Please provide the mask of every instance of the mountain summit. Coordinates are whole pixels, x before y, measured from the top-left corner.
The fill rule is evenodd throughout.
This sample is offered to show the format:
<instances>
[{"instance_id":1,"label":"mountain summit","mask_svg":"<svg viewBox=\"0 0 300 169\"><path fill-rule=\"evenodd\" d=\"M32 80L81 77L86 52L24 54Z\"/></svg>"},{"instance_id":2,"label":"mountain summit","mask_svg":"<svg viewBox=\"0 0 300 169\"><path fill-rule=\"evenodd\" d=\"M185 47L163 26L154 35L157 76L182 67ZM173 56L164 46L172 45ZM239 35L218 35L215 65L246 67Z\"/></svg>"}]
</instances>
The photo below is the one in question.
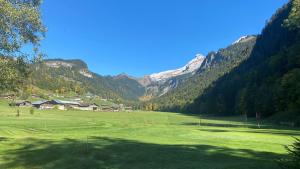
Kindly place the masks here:
<instances>
[{"instance_id":1,"label":"mountain summit","mask_svg":"<svg viewBox=\"0 0 300 169\"><path fill-rule=\"evenodd\" d=\"M201 54L197 54L196 57L189 62L184 66L178 69L165 71L164 72L156 73L149 75L150 79L155 82L160 81L161 81L174 77L186 74L195 72L196 70L200 68L201 65L205 58L205 56Z\"/></svg>"}]
</instances>

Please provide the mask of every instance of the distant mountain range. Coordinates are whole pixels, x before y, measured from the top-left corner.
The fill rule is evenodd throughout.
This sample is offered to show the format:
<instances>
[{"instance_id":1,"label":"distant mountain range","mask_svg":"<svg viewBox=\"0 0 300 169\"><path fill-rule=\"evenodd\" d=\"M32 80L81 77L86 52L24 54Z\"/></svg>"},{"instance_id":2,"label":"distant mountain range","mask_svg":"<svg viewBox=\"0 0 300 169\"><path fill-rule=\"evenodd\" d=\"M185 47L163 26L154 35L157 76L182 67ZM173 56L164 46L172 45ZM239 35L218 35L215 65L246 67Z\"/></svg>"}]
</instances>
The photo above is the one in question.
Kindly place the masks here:
<instances>
[{"instance_id":1,"label":"distant mountain range","mask_svg":"<svg viewBox=\"0 0 300 169\"><path fill-rule=\"evenodd\" d=\"M235 60L238 62L242 61L246 56L241 54L241 50L248 50L243 52L249 54L254 44L256 37L254 36L243 36L235 42L225 49L221 49L217 52L212 52L205 56L199 54L193 59L184 66L180 68L173 70L166 71L149 75L137 80L146 88L146 92L143 100L147 100L163 96L168 93L178 88L178 86L183 86L188 81L198 76L204 72L217 64L222 62L231 64L228 62ZM230 65L227 67L231 68L236 63L232 63L232 66ZM225 54L219 54L223 52Z\"/></svg>"},{"instance_id":2,"label":"distant mountain range","mask_svg":"<svg viewBox=\"0 0 300 169\"><path fill-rule=\"evenodd\" d=\"M87 65L84 61L80 60L48 59L39 64L34 64L33 84L41 89L50 90L54 92L89 92L104 98L109 98L119 100L127 100L136 101L141 100L146 101L163 96L168 93L174 90L179 86L184 86L184 83L219 62L226 61L226 59L213 52L205 56L198 54L184 66L178 69L165 71L144 76L143 78L136 78L126 74L122 74L115 76L102 76L89 70ZM231 46L239 46L240 44L244 44L248 42L253 43L255 36L243 36Z\"/></svg>"},{"instance_id":3,"label":"distant mountain range","mask_svg":"<svg viewBox=\"0 0 300 169\"><path fill-rule=\"evenodd\" d=\"M205 56L198 54L192 60L182 67L173 70L169 70L148 75L141 78L136 78L126 74L122 74L115 76L102 76L90 71L84 61L78 60L51 59L32 65L32 85L44 90L49 90L55 93L73 93L78 95L86 93L91 93L107 99L112 99L121 102L127 101L132 102L139 103L141 107L147 110L153 110L215 114L220 115L246 114L252 116L258 111L262 112L264 116L268 116L272 115L276 112L289 112L288 114L297 113L299 109L300 92L299 91L299 38L299 19L291 8L300 8L292 1L277 11L267 24L260 35L254 36L243 36L231 44L224 48L209 53Z\"/></svg>"},{"instance_id":4,"label":"distant mountain range","mask_svg":"<svg viewBox=\"0 0 300 169\"><path fill-rule=\"evenodd\" d=\"M181 111L185 109L185 106L193 102L194 99L201 95L204 90L211 85L216 80L232 70L249 57L256 42L256 36L248 36L243 38L244 39L234 43L223 49L221 49L216 52L210 52L201 63L201 66L192 73L184 76L179 76L171 78L167 80L162 84L158 87L165 89L169 89L168 92L164 93L158 97L155 97L150 100L148 104L152 105L152 108L158 109L162 111Z\"/></svg>"}]
</instances>

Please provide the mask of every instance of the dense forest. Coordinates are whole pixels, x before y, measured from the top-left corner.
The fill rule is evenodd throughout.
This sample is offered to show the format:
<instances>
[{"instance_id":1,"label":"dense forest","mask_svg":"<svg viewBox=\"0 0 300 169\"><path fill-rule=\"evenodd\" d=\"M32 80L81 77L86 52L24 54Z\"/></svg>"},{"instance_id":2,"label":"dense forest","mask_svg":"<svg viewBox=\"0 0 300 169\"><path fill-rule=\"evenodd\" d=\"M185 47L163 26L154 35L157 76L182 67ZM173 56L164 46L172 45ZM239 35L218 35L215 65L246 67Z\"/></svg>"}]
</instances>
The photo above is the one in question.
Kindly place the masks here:
<instances>
[{"instance_id":1,"label":"dense forest","mask_svg":"<svg viewBox=\"0 0 300 169\"><path fill-rule=\"evenodd\" d=\"M264 117L268 117L275 114L279 117L284 116L294 120L299 117L300 97L300 61L300 41L299 37L300 19L300 4L298 0L291 1L276 12L268 22L260 35L249 43L234 44L217 52L209 53L205 60L218 60L213 64L208 64L209 68L201 66L196 75L192 76L188 81L173 91L161 97L152 100L144 104L144 108L148 110L174 111L188 113L220 115L224 116L235 115L245 115L252 117L258 114Z\"/></svg>"},{"instance_id":2,"label":"dense forest","mask_svg":"<svg viewBox=\"0 0 300 169\"><path fill-rule=\"evenodd\" d=\"M179 111L183 112L186 108L186 105L190 104L194 99L201 95L205 88L207 88L211 83L237 66L244 60L248 58L256 41L256 36L249 36L246 40L241 42L232 44L227 47L216 52L210 52L206 57L204 61L199 69L196 73L180 84L177 88L162 96L157 98L152 99L151 101L144 103L144 107L148 110L173 111Z\"/></svg>"},{"instance_id":3,"label":"dense forest","mask_svg":"<svg viewBox=\"0 0 300 169\"><path fill-rule=\"evenodd\" d=\"M292 1L276 12L258 37L255 45L249 58L233 70L216 81L208 88L191 104L187 107L186 112L199 113L204 113L218 115L232 115L245 114L248 116L255 116L257 112L264 117L268 117L275 114L278 116L284 115L284 116L294 120L295 116L299 118L300 112L300 41L299 37L300 15L299 11L300 5L299 1Z\"/></svg>"}]
</instances>

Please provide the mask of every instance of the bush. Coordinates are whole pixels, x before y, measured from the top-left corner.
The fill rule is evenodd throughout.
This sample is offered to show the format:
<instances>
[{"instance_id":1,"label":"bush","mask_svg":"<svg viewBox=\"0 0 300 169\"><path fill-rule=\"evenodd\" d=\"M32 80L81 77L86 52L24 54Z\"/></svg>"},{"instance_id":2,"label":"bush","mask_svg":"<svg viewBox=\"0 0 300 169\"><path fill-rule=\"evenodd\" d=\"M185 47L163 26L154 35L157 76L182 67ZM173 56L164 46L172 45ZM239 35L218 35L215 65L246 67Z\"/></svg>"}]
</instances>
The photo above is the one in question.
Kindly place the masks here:
<instances>
[{"instance_id":1,"label":"bush","mask_svg":"<svg viewBox=\"0 0 300 169\"><path fill-rule=\"evenodd\" d=\"M9 102L9 106L14 107L16 106L16 103L15 102L11 102L10 104Z\"/></svg>"},{"instance_id":2,"label":"bush","mask_svg":"<svg viewBox=\"0 0 300 169\"><path fill-rule=\"evenodd\" d=\"M30 114L33 115L34 113L34 109L32 107L30 110Z\"/></svg>"},{"instance_id":3,"label":"bush","mask_svg":"<svg viewBox=\"0 0 300 169\"><path fill-rule=\"evenodd\" d=\"M19 117L20 115L20 111L21 110L17 109L17 113L16 116Z\"/></svg>"},{"instance_id":4,"label":"bush","mask_svg":"<svg viewBox=\"0 0 300 169\"><path fill-rule=\"evenodd\" d=\"M288 155L286 158L280 160L279 163L280 167L283 169L300 169L300 139L296 138L294 139L296 140L295 143L292 145L284 147L287 149L287 150L289 154Z\"/></svg>"}]
</instances>

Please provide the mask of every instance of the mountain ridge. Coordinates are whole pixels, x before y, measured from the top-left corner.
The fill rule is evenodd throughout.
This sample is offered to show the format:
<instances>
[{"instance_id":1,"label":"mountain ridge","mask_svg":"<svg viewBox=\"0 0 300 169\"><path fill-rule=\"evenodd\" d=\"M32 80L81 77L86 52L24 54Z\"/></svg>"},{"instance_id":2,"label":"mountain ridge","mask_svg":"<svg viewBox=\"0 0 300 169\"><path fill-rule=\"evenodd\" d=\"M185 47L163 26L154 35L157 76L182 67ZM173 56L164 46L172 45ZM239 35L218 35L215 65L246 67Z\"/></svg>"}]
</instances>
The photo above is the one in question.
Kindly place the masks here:
<instances>
[{"instance_id":1,"label":"mountain ridge","mask_svg":"<svg viewBox=\"0 0 300 169\"><path fill-rule=\"evenodd\" d=\"M141 100L149 100L155 98L160 97L174 90L179 86L182 86L187 80L195 75L200 73L206 69L208 69L215 64L222 61L223 57L217 58L220 56L215 52L211 52L205 56L201 54L196 54L195 57L182 67L176 69L164 71L147 75L141 78L134 77L125 73L113 76L103 76L96 73L90 71L87 64L83 60L77 59L45 59L44 62L47 67L53 69L67 69L64 71L76 71L77 74L86 78L85 81L95 81L95 79L103 79L98 82L100 84L93 83L94 86L106 84L100 88L104 90L121 91L127 93L123 89L119 89L120 86L126 88L130 88L130 95L135 95L134 99ZM242 36L239 40L228 46L235 46L238 44L245 43L256 37L249 34L249 36ZM111 83L118 83L122 81L125 84L119 84L119 86ZM133 92L137 89L133 89L138 88L138 93L137 95ZM66 78L62 73L61 75L67 79L73 79L71 78ZM119 97L128 98L129 97L124 96ZM140 92L144 89L144 93ZM224 50L223 48L218 51ZM108 84L107 81L111 81ZM114 94L118 96L118 93ZM133 99L132 97L129 98Z\"/></svg>"}]
</instances>

